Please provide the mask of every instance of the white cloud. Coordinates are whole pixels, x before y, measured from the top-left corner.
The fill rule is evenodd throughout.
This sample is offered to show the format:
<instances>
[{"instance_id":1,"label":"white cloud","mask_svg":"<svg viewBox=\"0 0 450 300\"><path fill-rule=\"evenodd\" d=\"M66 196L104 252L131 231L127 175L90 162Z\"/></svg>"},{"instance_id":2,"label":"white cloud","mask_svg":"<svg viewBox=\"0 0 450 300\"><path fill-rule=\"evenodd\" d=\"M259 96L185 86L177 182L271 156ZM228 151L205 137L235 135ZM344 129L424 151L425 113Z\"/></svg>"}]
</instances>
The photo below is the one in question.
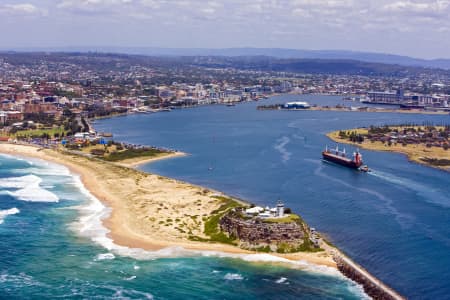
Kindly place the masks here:
<instances>
[{"instance_id":1,"label":"white cloud","mask_svg":"<svg viewBox=\"0 0 450 300\"><path fill-rule=\"evenodd\" d=\"M161 7L161 5L166 1L156 0L141 0L140 3L142 5L145 7L148 7L153 9L157 9ZM181 2L180 0L179 2Z\"/></svg>"},{"instance_id":2,"label":"white cloud","mask_svg":"<svg viewBox=\"0 0 450 300\"><path fill-rule=\"evenodd\" d=\"M18 4L6 4L0 5L0 14L9 15L24 15L26 16L45 15L47 14L47 10L43 9L41 9L32 4L28 3L22 3Z\"/></svg>"},{"instance_id":3,"label":"white cloud","mask_svg":"<svg viewBox=\"0 0 450 300\"><path fill-rule=\"evenodd\" d=\"M59 2L60 3L56 6L60 9L78 13L100 13L98 14L115 12L115 11L123 9L124 6L130 6L133 4L133 0L64 0Z\"/></svg>"},{"instance_id":4,"label":"white cloud","mask_svg":"<svg viewBox=\"0 0 450 300\"><path fill-rule=\"evenodd\" d=\"M227 47L240 46L251 46L304 47L308 45L317 49L328 43L331 48L344 48L352 44L380 47L390 47L390 43L379 43L389 37L392 44L400 44L400 40L411 49L424 38L434 39L435 43L441 45L441 52L448 53L449 44L448 33L450 29L450 0L0 0L0 2L16 3L22 1L30 3L14 4L0 4L0 25L3 18L10 23L19 22L6 16L24 15L31 16L48 14L66 30L73 30L77 34L76 30L89 24L89 28L100 28L103 35L115 35L113 41L135 40L137 45L147 43L132 33L138 32L142 35L153 35L152 43L163 46L165 40L167 45L174 45L180 41L186 41L186 45L179 42L181 46L201 46L210 43L222 44ZM88 39L89 33L81 35L80 39ZM275 41L279 38L280 44L265 41ZM92 38L93 42L100 43L96 38ZM116 32L126 32L122 36ZM189 39L195 33L195 38ZM73 19L72 14L78 16Z\"/></svg>"},{"instance_id":5,"label":"white cloud","mask_svg":"<svg viewBox=\"0 0 450 300\"><path fill-rule=\"evenodd\" d=\"M436 16L434 17L442 16L449 17L450 9L450 0L432 0L430 1L423 2L403 1L399 1L391 3L384 5L383 10L393 13L397 13L401 14L421 16Z\"/></svg>"}]
</instances>

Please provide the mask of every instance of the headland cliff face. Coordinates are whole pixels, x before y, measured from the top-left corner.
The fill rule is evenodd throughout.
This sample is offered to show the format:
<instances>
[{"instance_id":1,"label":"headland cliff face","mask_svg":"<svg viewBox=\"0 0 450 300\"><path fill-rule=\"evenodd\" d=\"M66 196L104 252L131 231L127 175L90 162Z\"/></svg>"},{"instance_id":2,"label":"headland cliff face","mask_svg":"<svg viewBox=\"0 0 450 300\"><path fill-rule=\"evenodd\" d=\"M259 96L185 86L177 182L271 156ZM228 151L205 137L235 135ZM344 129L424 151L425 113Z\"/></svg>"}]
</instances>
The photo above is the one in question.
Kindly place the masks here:
<instances>
[{"instance_id":1,"label":"headland cliff face","mask_svg":"<svg viewBox=\"0 0 450 300\"><path fill-rule=\"evenodd\" d=\"M303 245L308 236L301 221L279 222L271 222L258 218L246 218L237 212L231 212L222 217L219 224L222 231L234 239L238 240L239 246L246 249L259 250L267 252L295 252L296 249Z\"/></svg>"}]
</instances>

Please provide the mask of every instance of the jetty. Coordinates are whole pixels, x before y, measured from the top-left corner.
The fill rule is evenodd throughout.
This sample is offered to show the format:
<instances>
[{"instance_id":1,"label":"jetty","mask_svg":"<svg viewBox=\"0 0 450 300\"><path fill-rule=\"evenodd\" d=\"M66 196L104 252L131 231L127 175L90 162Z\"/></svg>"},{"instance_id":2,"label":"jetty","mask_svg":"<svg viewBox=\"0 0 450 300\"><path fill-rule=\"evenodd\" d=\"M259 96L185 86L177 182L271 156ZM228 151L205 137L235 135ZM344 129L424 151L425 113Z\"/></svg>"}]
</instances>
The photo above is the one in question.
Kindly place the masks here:
<instances>
[{"instance_id":1,"label":"jetty","mask_svg":"<svg viewBox=\"0 0 450 300\"><path fill-rule=\"evenodd\" d=\"M333 258L337 265L338 269L343 275L352 280L362 285L365 291L368 295L374 299L387 300L405 300L406 298L398 293L378 279L372 275L361 266L354 262L344 254L336 248L331 246L324 242L322 242L320 246L322 248L326 251L331 254Z\"/></svg>"}]
</instances>

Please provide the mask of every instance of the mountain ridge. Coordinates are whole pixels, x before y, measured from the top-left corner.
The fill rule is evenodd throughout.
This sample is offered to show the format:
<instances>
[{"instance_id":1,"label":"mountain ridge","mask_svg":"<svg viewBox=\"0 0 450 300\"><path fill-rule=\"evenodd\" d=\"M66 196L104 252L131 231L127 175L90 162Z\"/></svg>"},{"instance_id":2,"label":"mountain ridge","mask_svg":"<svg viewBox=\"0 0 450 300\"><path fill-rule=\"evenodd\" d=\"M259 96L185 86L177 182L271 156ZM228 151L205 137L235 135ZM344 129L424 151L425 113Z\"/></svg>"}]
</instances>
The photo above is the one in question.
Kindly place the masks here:
<instances>
[{"instance_id":1,"label":"mountain ridge","mask_svg":"<svg viewBox=\"0 0 450 300\"><path fill-rule=\"evenodd\" d=\"M383 53L345 50L310 50L282 48L256 48L252 47L230 48L174 48L152 47L56 47L52 48L19 48L10 50L25 51L64 51L103 52L159 56L258 56L267 56L285 59L347 59L368 62L422 67L433 68L450 69L450 59L443 58L431 59L414 58L409 56Z\"/></svg>"}]
</instances>

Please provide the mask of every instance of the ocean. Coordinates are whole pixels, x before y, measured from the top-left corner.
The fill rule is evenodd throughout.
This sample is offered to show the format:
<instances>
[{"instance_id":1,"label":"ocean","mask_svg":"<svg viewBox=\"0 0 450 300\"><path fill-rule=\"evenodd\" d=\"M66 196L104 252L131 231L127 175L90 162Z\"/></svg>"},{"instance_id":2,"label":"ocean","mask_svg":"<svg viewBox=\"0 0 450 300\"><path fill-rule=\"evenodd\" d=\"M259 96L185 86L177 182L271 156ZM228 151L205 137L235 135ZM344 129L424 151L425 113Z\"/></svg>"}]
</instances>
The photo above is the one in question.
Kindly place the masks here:
<instances>
[{"instance_id":1,"label":"ocean","mask_svg":"<svg viewBox=\"0 0 450 300\"><path fill-rule=\"evenodd\" d=\"M450 180L450 173L409 162L403 154L362 150L363 159L374 172L365 174L321 161L321 152L327 145L334 148L335 144L324 135L329 131L374 125L416 123L450 124L450 116L391 113L343 112L329 111L258 111L255 106L298 100L307 101L313 104L332 106L345 103L338 96L294 95L285 95L254 103L244 103L233 107L217 106L208 106L147 115L140 114L97 121L95 127L100 131L114 132L114 140L166 147L186 152L190 156L161 161L139 167L143 170L210 187L264 206L274 204L280 199L353 259L390 286L411 299L450 299ZM348 153L356 149L351 146L345 146ZM350 101L346 105L356 105Z\"/></svg>"}]
</instances>

